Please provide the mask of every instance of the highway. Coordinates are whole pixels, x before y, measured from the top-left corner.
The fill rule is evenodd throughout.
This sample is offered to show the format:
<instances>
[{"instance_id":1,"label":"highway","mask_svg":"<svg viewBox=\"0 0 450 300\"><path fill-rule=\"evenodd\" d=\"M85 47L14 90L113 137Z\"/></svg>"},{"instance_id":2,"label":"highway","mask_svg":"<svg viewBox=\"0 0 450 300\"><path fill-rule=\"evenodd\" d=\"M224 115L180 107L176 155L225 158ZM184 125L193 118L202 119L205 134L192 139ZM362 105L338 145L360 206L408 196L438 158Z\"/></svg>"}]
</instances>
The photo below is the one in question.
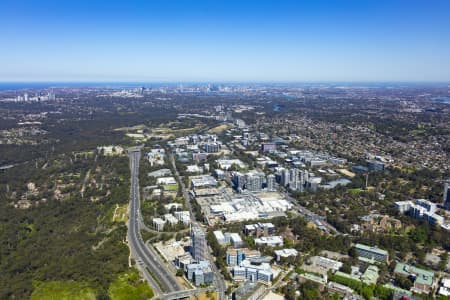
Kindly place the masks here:
<instances>
[{"instance_id":1,"label":"highway","mask_svg":"<svg viewBox=\"0 0 450 300\"><path fill-rule=\"evenodd\" d=\"M192 296L207 292L208 291L213 289L210 287L206 287L208 288L199 288L186 290L175 292L170 293L163 295L162 299L163 298L165 300L171 300L188 298L191 296Z\"/></svg>"},{"instance_id":2,"label":"highway","mask_svg":"<svg viewBox=\"0 0 450 300\"><path fill-rule=\"evenodd\" d=\"M129 148L128 151L130 162L131 180L130 195L129 222L127 238L131 253L144 277L154 290L156 294L160 295L166 293L176 292L183 289L178 282L175 277L166 267L154 250L146 246L142 238L140 230L140 203L139 180L139 172L140 148Z\"/></svg>"}]
</instances>

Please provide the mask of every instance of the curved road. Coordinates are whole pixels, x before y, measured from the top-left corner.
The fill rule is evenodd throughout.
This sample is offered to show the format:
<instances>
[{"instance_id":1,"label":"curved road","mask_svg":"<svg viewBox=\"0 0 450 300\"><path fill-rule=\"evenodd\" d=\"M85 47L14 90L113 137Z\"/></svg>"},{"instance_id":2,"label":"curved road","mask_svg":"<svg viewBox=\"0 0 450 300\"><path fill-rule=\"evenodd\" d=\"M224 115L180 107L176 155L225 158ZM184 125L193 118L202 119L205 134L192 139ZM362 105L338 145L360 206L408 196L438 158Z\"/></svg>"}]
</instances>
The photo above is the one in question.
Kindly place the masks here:
<instances>
[{"instance_id":1,"label":"curved road","mask_svg":"<svg viewBox=\"0 0 450 300\"><path fill-rule=\"evenodd\" d=\"M175 277L166 267L154 250L147 247L142 239L140 228L140 220L139 216L140 206L139 178L138 180L139 172L140 148L136 148L128 149L130 164L131 177L130 200L130 207L128 233L127 237L132 257L134 258L143 274L145 278L153 288L155 290L155 294L161 294L179 291L183 289L180 285Z\"/></svg>"}]
</instances>

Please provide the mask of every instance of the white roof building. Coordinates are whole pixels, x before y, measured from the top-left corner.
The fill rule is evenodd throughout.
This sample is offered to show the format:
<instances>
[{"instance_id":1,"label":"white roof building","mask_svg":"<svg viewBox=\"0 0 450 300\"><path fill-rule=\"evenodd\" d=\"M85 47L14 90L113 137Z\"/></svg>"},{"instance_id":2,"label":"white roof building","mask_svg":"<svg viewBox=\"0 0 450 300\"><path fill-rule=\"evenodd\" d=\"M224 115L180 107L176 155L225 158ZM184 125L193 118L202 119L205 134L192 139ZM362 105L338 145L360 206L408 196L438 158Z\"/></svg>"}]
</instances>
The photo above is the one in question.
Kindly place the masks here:
<instances>
[{"instance_id":1,"label":"white roof building","mask_svg":"<svg viewBox=\"0 0 450 300\"><path fill-rule=\"evenodd\" d=\"M203 175L201 176L191 177L191 182L193 187L196 188L208 187L217 186L218 183L217 182L214 177L213 177L209 175Z\"/></svg>"},{"instance_id":2,"label":"white roof building","mask_svg":"<svg viewBox=\"0 0 450 300\"><path fill-rule=\"evenodd\" d=\"M230 241L235 248L238 247L242 246L243 242L243 241L239 234L237 233L230 233Z\"/></svg>"},{"instance_id":3,"label":"white roof building","mask_svg":"<svg viewBox=\"0 0 450 300\"><path fill-rule=\"evenodd\" d=\"M285 248L287 249L275 250L274 252L277 258L277 261L280 261L282 258L295 257L298 255L298 251L292 248Z\"/></svg>"},{"instance_id":4,"label":"white roof building","mask_svg":"<svg viewBox=\"0 0 450 300\"><path fill-rule=\"evenodd\" d=\"M271 236L267 237L263 237L257 238L254 240L256 245L265 245L273 247L278 246L282 246L283 244L283 240L281 236Z\"/></svg>"},{"instance_id":5,"label":"white roof building","mask_svg":"<svg viewBox=\"0 0 450 300\"><path fill-rule=\"evenodd\" d=\"M180 203L171 203L164 205L164 208L168 211L172 209L173 208L177 209L182 207L183 205Z\"/></svg>"},{"instance_id":6,"label":"white roof building","mask_svg":"<svg viewBox=\"0 0 450 300\"><path fill-rule=\"evenodd\" d=\"M163 230L164 228L165 223L166 221L160 218L153 218L152 223L153 221L153 226L159 231Z\"/></svg>"},{"instance_id":7,"label":"white roof building","mask_svg":"<svg viewBox=\"0 0 450 300\"><path fill-rule=\"evenodd\" d=\"M438 294L446 297L450 297L450 278L444 278L441 280L441 284L440 287L438 291Z\"/></svg>"},{"instance_id":8,"label":"white roof building","mask_svg":"<svg viewBox=\"0 0 450 300\"><path fill-rule=\"evenodd\" d=\"M170 225L176 225L178 223L178 219L176 218L171 214L166 214L165 213L164 218Z\"/></svg>"},{"instance_id":9,"label":"white roof building","mask_svg":"<svg viewBox=\"0 0 450 300\"><path fill-rule=\"evenodd\" d=\"M247 165L240 160L238 159L219 159L217 160L216 160L218 167L223 170L227 170L231 168L231 166L235 164L236 165L241 168L245 168L246 166Z\"/></svg>"},{"instance_id":10,"label":"white roof building","mask_svg":"<svg viewBox=\"0 0 450 300\"><path fill-rule=\"evenodd\" d=\"M175 184L177 183L174 177L162 177L157 179L157 184L160 185L164 185Z\"/></svg>"},{"instance_id":11,"label":"white roof building","mask_svg":"<svg viewBox=\"0 0 450 300\"><path fill-rule=\"evenodd\" d=\"M223 246L224 245L226 244L226 240L224 235L222 231L218 230L213 232L219 244Z\"/></svg>"},{"instance_id":12,"label":"white roof building","mask_svg":"<svg viewBox=\"0 0 450 300\"><path fill-rule=\"evenodd\" d=\"M204 170L197 165L189 165L188 167L187 165L187 170L185 170L189 173L202 173L203 171Z\"/></svg>"}]
</instances>

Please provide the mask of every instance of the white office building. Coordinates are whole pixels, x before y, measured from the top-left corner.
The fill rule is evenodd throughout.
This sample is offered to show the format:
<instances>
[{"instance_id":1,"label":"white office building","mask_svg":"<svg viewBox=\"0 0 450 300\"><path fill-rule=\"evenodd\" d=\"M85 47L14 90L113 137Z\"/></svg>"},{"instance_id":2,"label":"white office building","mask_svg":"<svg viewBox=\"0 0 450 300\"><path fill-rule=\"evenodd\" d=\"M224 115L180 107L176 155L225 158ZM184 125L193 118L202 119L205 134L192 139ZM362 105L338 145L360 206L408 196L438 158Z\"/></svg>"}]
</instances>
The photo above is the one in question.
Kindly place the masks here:
<instances>
[{"instance_id":1,"label":"white office building","mask_svg":"<svg viewBox=\"0 0 450 300\"><path fill-rule=\"evenodd\" d=\"M283 246L283 238L280 236L271 236L267 237L263 237L257 238L254 240L256 245L263 245L272 247Z\"/></svg>"}]
</instances>

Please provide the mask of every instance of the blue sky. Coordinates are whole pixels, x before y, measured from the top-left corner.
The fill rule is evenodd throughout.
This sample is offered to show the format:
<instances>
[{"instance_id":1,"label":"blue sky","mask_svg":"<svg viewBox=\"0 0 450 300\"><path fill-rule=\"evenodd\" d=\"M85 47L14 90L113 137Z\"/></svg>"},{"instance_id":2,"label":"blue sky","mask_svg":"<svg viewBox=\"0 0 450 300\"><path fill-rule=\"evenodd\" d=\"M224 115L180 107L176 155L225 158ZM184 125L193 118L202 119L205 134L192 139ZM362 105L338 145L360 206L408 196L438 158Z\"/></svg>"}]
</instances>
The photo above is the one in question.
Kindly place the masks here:
<instances>
[{"instance_id":1,"label":"blue sky","mask_svg":"<svg viewBox=\"0 0 450 300\"><path fill-rule=\"evenodd\" d=\"M306 81L450 81L450 1L343 0L339 1L310 0L306 1L242 1L226 0L156 1L34 0L0 0L0 81Z\"/></svg>"}]
</instances>

